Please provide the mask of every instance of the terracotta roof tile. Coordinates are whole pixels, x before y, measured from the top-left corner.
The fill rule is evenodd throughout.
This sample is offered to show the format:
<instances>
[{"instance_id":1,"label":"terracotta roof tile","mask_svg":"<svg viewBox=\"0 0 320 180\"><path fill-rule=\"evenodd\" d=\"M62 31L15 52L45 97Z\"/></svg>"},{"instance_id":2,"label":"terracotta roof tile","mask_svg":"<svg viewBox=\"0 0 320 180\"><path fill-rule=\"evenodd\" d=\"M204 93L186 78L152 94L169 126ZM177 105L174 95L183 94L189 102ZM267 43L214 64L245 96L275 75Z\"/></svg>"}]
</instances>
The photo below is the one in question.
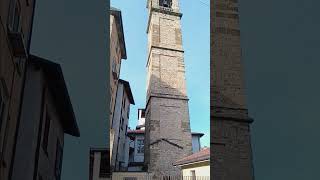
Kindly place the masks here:
<instances>
[{"instance_id":1,"label":"terracotta roof tile","mask_svg":"<svg viewBox=\"0 0 320 180\"><path fill-rule=\"evenodd\" d=\"M134 134L144 134L145 132L145 130L128 130L127 133Z\"/></svg>"},{"instance_id":2,"label":"terracotta roof tile","mask_svg":"<svg viewBox=\"0 0 320 180\"><path fill-rule=\"evenodd\" d=\"M205 148L200 151L189 156L183 158L177 161L176 162L174 165L182 165L184 164L197 162L199 161L210 160L210 148Z\"/></svg>"}]
</instances>

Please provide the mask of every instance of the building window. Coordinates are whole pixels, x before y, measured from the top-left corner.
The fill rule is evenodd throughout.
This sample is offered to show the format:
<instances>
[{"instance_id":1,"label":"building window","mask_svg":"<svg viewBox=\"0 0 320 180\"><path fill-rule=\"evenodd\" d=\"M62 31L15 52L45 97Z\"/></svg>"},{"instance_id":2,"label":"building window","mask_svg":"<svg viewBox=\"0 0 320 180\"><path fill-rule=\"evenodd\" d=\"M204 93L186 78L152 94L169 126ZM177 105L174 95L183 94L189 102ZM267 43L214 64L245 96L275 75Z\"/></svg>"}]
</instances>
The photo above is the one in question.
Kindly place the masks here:
<instances>
[{"instance_id":1,"label":"building window","mask_svg":"<svg viewBox=\"0 0 320 180\"><path fill-rule=\"evenodd\" d=\"M102 151L101 153L100 166L99 177L102 178L108 178L110 175L110 166L109 162L110 164L109 157L110 157L107 152L108 151Z\"/></svg>"},{"instance_id":2,"label":"building window","mask_svg":"<svg viewBox=\"0 0 320 180\"><path fill-rule=\"evenodd\" d=\"M122 107L124 110L125 106L125 98L123 96L122 103ZM124 94L123 93L123 95L124 95Z\"/></svg>"},{"instance_id":3,"label":"building window","mask_svg":"<svg viewBox=\"0 0 320 180\"><path fill-rule=\"evenodd\" d=\"M145 118L145 110L141 110L141 118Z\"/></svg>"},{"instance_id":4,"label":"building window","mask_svg":"<svg viewBox=\"0 0 320 180\"><path fill-rule=\"evenodd\" d=\"M0 88L0 131L1 133L2 122L4 111L4 107L5 103L4 105L4 99L1 87Z\"/></svg>"},{"instance_id":5,"label":"building window","mask_svg":"<svg viewBox=\"0 0 320 180\"><path fill-rule=\"evenodd\" d=\"M123 131L124 118L122 117L121 119L120 126Z\"/></svg>"},{"instance_id":6,"label":"building window","mask_svg":"<svg viewBox=\"0 0 320 180\"><path fill-rule=\"evenodd\" d=\"M119 44L117 43L117 45L116 45L116 52L117 52L117 54L120 54L120 47L119 47ZM117 41L118 42L118 41Z\"/></svg>"},{"instance_id":7,"label":"building window","mask_svg":"<svg viewBox=\"0 0 320 180\"><path fill-rule=\"evenodd\" d=\"M46 110L46 117L44 133L43 139L42 146L45 152L48 153L47 148L48 150L48 143L50 132L50 125L51 121L50 117L48 113L48 107Z\"/></svg>"},{"instance_id":8,"label":"building window","mask_svg":"<svg viewBox=\"0 0 320 180\"><path fill-rule=\"evenodd\" d=\"M113 59L112 62L112 72L113 78L117 80L118 78L118 67L117 63L115 59Z\"/></svg>"},{"instance_id":9,"label":"building window","mask_svg":"<svg viewBox=\"0 0 320 180\"><path fill-rule=\"evenodd\" d=\"M196 180L196 175L195 170L191 170L191 180Z\"/></svg>"},{"instance_id":10,"label":"building window","mask_svg":"<svg viewBox=\"0 0 320 180\"><path fill-rule=\"evenodd\" d=\"M8 27L11 32L19 32L20 30L20 22L21 18L20 14L21 10L20 6L19 1L16 0L16 1L11 0L10 3L8 19Z\"/></svg>"},{"instance_id":11,"label":"building window","mask_svg":"<svg viewBox=\"0 0 320 180\"><path fill-rule=\"evenodd\" d=\"M137 142L137 153L144 153L144 140L142 139L138 139Z\"/></svg>"},{"instance_id":12,"label":"building window","mask_svg":"<svg viewBox=\"0 0 320 180\"><path fill-rule=\"evenodd\" d=\"M60 140L57 140L56 151L55 167L55 174L56 180L60 180L61 176L62 161L63 155L63 150L62 146L59 141Z\"/></svg>"},{"instance_id":13,"label":"building window","mask_svg":"<svg viewBox=\"0 0 320 180\"><path fill-rule=\"evenodd\" d=\"M159 6L169 8L171 8L172 4L172 1L170 0L159 0Z\"/></svg>"},{"instance_id":14,"label":"building window","mask_svg":"<svg viewBox=\"0 0 320 180\"><path fill-rule=\"evenodd\" d=\"M130 110L130 106L128 104L127 113L127 118L129 119Z\"/></svg>"}]
</instances>

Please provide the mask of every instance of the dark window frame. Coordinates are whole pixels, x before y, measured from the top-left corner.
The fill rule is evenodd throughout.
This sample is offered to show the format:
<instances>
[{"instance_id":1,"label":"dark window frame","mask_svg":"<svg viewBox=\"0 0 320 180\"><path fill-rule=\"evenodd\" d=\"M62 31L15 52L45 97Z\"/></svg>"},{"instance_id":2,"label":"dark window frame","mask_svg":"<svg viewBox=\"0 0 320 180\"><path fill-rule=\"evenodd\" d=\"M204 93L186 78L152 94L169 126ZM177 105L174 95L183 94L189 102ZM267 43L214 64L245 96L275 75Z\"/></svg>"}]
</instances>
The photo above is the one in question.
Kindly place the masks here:
<instances>
[{"instance_id":1,"label":"dark window frame","mask_svg":"<svg viewBox=\"0 0 320 180\"><path fill-rule=\"evenodd\" d=\"M191 170L190 173L191 171L191 176L192 180L196 180L196 174L195 170Z\"/></svg>"},{"instance_id":2,"label":"dark window frame","mask_svg":"<svg viewBox=\"0 0 320 180\"><path fill-rule=\"evenodd\" d=\"M109 162L110 157L107 151L101 151L100 154L100 159L99 176L101 178L108 178L110 175L110 160Z\"/></svg>"}]
</instances>

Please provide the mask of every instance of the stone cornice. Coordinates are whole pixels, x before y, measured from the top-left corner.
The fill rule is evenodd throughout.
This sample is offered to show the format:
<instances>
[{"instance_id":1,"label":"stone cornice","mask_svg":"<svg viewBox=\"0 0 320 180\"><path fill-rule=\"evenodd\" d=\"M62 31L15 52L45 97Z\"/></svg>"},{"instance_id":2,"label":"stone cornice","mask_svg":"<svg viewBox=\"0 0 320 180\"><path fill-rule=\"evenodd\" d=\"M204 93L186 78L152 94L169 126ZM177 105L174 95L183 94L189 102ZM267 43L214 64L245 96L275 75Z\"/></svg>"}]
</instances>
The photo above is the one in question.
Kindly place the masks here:
<instances>
[{"instance_id":1,"label":"stone cornice","mask_svg":"<svg viewBox=\"0 0 320 180\"><path fill-rule=\"evenodd\" d=\"M152 49L155 48L166 50L173 51L181 52L184 53L184 50L180 49L166 48L168 47L159 46L151 45L150 49L148 53L148 56L146 66L147 68L149 61Z\"/></svg>"},{"instance_id":2,"label":"stone cornice","mask_svg":"<svg viewBox=\"0 0 320 180\"><path fill-rule=\"evenodd\" d=\"M153 94L147 97L147 99L146 107L147 107L152 97L153 98L162 98L171 99L182 100L189 101L189 98L185 96L177 96L171 95L157 94Z\"/></svg>"},{"instance_id":3,"label":"stone cornice","mask_svg":"<svg viewBox=\"0 0 320 180\"><path fill-rule=\"evenodd\" d=\"M237 117L225 116L213 115L209 115L212 117L209 119L216 120L231 121L233 121L245 123L249 123L249 124L253 123L254 120L253 119L249 117L245 118Z\"/></svg>"},{"instance_id":4,"label":"stone cornice","mask_svg":"<svg viewBox=\"0 0 320 180\"><path fill-rule=\"evenodd\" d=\"M153 12L157 12L166 14L180 17L181 18L183 14L179 12L176 12L172 10L173 11L169 11L169 8L164 9L152 7L151 8L149 15L148 21L147 28L146 32L148 33L149 32L149 28L151 20L151 19Z\"/></svg>"}]
</instances>

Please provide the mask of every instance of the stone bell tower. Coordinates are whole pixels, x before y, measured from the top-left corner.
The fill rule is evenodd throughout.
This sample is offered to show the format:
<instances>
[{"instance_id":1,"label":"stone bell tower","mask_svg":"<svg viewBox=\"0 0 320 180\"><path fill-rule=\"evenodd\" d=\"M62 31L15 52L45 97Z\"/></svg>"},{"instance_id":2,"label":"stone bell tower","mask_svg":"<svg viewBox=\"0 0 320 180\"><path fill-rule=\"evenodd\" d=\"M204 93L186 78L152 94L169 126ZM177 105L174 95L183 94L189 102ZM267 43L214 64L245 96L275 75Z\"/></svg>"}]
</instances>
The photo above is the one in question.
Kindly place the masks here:
<instances>
[{"instance_id":1,"label":"stone bell tower","mask_svg":"<svg viewBox=\"0 0 320 180\"><path fill-rule=\"evenodd\" d=\"M154 173L156 177L163 175L180 176L180 168L172 166L176 161L192 153L192 145L189 116L188 99L186 89L184 57L184 53L182 45L181 27L180 22L182 15L179 9L179 4L178 0L147 0L147 6L149 13L149 18L147 27L148 43L147 68L147 87L146 110L145 164L149 172Z\"/></svg>"},{"instance_id":2,"label":"stone bell tower","mask_svg":"<svg viewBox=\"0 0 320 180\"><path fill-rule=\"evenodd\" d=\"M253 121L248 115L248 110L246 106L246 98L244 84L241 56L238 0L211 0L211 7L211 80L210 84L211 90L210 108L211 114L211 155L212 180L254 180L253 172L252 155L250 135L250 125Z\"/></svg>"}]
</instances>

